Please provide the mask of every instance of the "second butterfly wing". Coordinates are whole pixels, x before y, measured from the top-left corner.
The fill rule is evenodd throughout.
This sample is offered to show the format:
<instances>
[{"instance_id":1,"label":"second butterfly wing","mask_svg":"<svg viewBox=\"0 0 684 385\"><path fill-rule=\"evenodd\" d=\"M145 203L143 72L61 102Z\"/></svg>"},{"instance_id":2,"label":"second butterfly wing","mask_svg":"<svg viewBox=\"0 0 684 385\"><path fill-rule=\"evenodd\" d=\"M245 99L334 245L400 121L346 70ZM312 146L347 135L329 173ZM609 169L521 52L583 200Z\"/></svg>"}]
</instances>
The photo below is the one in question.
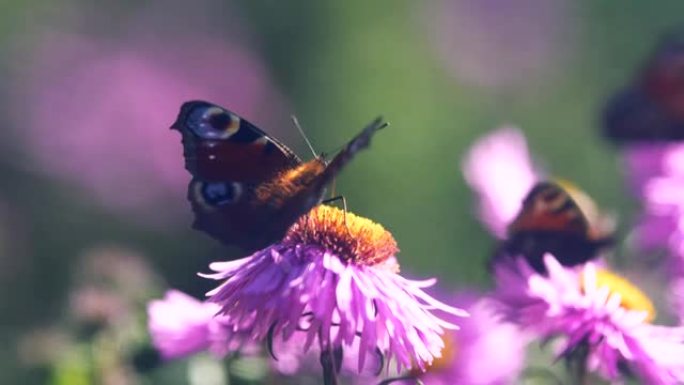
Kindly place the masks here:
<instances>
[{"instance_id":1,"label":"second butterfly wing","mask_svg":"<svg viewBox=\"0 0 684 385\"><path fill-rule=\"evenodd\" d=\"M590 197L569 183L560 181L554 182L541 182L535 185L524 200L521 211L510 225L508 231L508 237L503 246L505 254L513 256L524 256L533 268L538 271L544 271L543 254L550 253L564 266L572 266L586 262L596 257L600 249L612 243L612 223L608 218L601 215Z\"/></svg>"}]
</instances>

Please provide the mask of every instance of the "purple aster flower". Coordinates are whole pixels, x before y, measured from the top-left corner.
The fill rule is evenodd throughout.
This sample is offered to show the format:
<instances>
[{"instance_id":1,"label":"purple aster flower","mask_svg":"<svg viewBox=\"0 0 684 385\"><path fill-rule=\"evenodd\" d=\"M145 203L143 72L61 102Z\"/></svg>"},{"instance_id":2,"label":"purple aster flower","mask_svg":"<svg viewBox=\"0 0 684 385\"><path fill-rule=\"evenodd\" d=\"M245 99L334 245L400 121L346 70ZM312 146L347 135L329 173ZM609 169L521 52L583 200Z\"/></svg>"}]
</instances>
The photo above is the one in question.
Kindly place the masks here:
<instances>
[{"instance_id":1,"label":"purple aster flower","mask_svg":"<svg viewBox=\"0 0 684 385\"><path fill-rule=\"evenodd\" d=\"M525 137L519 129L511 126L504 126L480 139L472 146L464 158L462 167L466 180L471 187L479 195L479 216L481 220L493 234L500 238L505 238L507 227L521 209L523 199L534 185L540 178L540 173L536 171L529 154Z\"/></svg>"},{"instance_id":2,"label":"purple aster flower","mask_svg":"<svg viewBox=\"0 0 684 385\"><path fill-rule=\"evenodd\" d=\"M618 380L623 373L621 369L626 367L646 384L677 384L684 380L684 328L657 326L650 323L655 318L655 311L651 302L639 289L623 278L590 262L574 269L564 268L553 256L547 255L544 261L549 275L543 275L536 272L522 259L502 262L496 266L497 296L504 306L509 317L523 326L537 333L544 339L560 337L559 356L570 359L577 358L582 360L587 370L598 373L609 380Z\"/></svg>"},{"instance_id":3,"label":"purple aster flower","mask_svg":"<svg viewBox=\"0 0 684 385\"><path fill-rule=\"evenodd\" d=\"M684 145L677 143L647 143L626 146L623 153L630 185L635 194L641 201L643 210L638 221L635 231L638 244L642 249L663 249L667 251L669 256L668 271L674 277L680 277L684 272L684 202L681 198L684 187Z\"/></svg>"},{"instance_id":4,"label":"purple aster flower","mask_svg":"<svg viewBox=\"0 0 684 385\"><path fill-rule=\"evenodd\" d=\"M216 315L220 308L217 304L200 301L184 293L174 290L169 290L163 299L151 301L148 305L148 328L154 345L164 359L172 359L179 358L207 350L218 357L223 357L231 351L237 350L237 346L228 346L230 329L225 326L225 316ZM231 339L232 343L240 343L239 339Z\"/></svg>"},{"instance_id":5,"label":"purple aster flower","mask_svg":"<svg viewBox=\"0 0 684 385\"><path fill-rule=\"evenodd\" d=\"M163 299L150 301L147 308L148 317L148 329L154 346L164 360L183 358L202 352L209 351L215 358L222 358L232 353L252 355L264 352L260 346L245 338L237 338L226 316L218 314L220 305L210 302L203 302L176 290L168 290ZM274 374L288 376L315 375L320 369L318 363L319 349L316 345L305 351L307 333L298 331L287 341L275 339L269 349L272 356L271 365ZM353 350L358 351L358 338L342 356L340 372L356 380L364 379L368 381L382 370L382 359L378 355L373 364L366 363L365 371L357 373L358 357Z\"/></svg>"},{"instance_id":6,"label":"purple aster flower","mask_svg":"<svg viewBox=\"0 0 684 385\"><path fill-rule=\"evenodd\" d=\"M96 202L118 214L124 214L148 222L165 223L184 214L185 206L174 203L181 201L187 188L188 178L178 151L177 138L166 130L182 102L199 97L217 101L246 116L261 116L266 119L279 104L269 83L265 68L249 50L236 42L218 41L190 34L162 42L136 36L132 41L115 41L65 33L45 33L38 42L21 45L33 48L16 67L13 80L21 91L13 93L11 113L19 143L25 146L33 161L21 163L33 171L54 176L77 186Z\"/></svg>"},{"instance_id":7,"label":"purple aster flower","mask_svg":"<svg viewBox=\"0 0 684 385\"><path fill-rule=\"evenodd\" d=\"M321 361L326 379L336 365L330 357L336 351L358 342L358 370L362 369L368 357L380 351L387 357L396 359L398 368L413 367L424 369L440 355L444 345L442 338L445 329L457 329L455 324L444 320L433 313L437 311L456 316L467 316L465 311L445 304L429 296L423 289L435 284L435 280L413 281L396 274L399 267L394 256L398 249L392 235L381 226L369 220L329 206L319 206L294 224L282 241L240 260L214 263L209 266L216 272L205 277L223 281L220 286L208 293L211 301L220 305L221 311L234 331L248 333L255 340L282 338L286 342L298 331L306 333L304 352L314 343L321 349Z\"/></svg>"},{"instance_id":8,"label":"purple aster flower","mask_svg":"<svg viewBox=\"0 0 684 385\"><path fill-rule=\"evenodd\" d=\"M471 295L458 295L451 303L467 310L470 314L469 318L462 321L458 332L447 332L444 337L445 345L441 358L434 361L425 372L413 372L406 380L392 383L411 385L415 384L417 378L425 385L452 385L457 378L459 385L504 385L513 383L523 368L525 357L525 347L529 339L517 326L502 319L498 303L486 297L478 297Z\"/></svg>"}]
</instances>

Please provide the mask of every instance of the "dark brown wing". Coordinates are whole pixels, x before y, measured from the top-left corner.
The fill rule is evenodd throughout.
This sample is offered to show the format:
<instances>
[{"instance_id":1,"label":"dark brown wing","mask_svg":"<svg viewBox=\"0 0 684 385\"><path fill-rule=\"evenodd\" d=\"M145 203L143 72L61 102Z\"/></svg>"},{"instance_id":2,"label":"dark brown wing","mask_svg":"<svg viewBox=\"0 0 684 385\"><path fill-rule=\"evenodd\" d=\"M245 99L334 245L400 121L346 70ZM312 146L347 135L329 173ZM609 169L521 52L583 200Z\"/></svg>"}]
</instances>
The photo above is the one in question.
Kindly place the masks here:
<instances>
[{"instance_id":1,"label":"dark brown wing","mask_svg":"<svg viewBox=\"0 0 684 385\"><path fill-rule=\"evenodd\" d=\"M523 255L537 271L545 270L542 261L544 253L552 253L563 265L571 266L583 263L597 256L599 249L612 243L612 229L605 217L600 214L592 200L583 192L567 182L560 181L556 182L541 182L534 186L525 199L520 213L510 225L508 231L508 238L503 245L504 253L515 257Z\"/></svg>"},{"instance_id":2,"label":"dark brown wing","mask_svg":"<svg viewBox=\"0 0 684 385\"><path fill-rule=\"evenodd\" d=\"M228 181L249 184L259 183L286 169L294 167L301 163L300 159L287 147L246 120L224 108L205 101L191 101L183 104L177 119L171 128L179 130L182 135L186 168L195 178L205 181Z\"/></svg>"},{"instance_id":3,"label":"dark brown wing","mask_svg":"<svg viewBox=\"0 0 684 385\"><path fill-rule=\"evenodd\" d=\"M262 248L281 239L292 224L299 218L320 202L327 185L349 160L360 150L368 146L371 136L383 125L377 120L354 138L327 166L320 158L303 163L287 147L270 137L247 121L224 109L210 103L194 101L184 104L177 120L172 127L178 129L183 133L186 167L195 176L188 187L188 196L196 218L193 226L226 244L237 246L249 252Z\"/></svg>"},{"instance_id":4,"label":"dark brown wing","mask_svg":"<svg viewBox=\"0 0 684 385\"><path fill-rule=\"evenodd\" d=\"M195 215L193 227L225 243L247 248L251 242L250 237L255 230L252 224L252 207L251 198L255 187L288 169L294 168L301 164L300 159L284 145L249 122L224 108L205 101L191 101L183 104L177 119L170 128L180 130L182 137L186 169L192 174L193 178L188 187L188 197Z\"/></svg>"},{"instance_id":5,"label":"dark brown wing","mask_svg":"<svg viewBox=\"0 0 684 385\"><path fill-rule=\"evenodd\" d=\"M254 198L255 216L262 224L257 226L260 230L260 236L264 246L282 239L288 229L298 218L307 213L314 207L319 204L324 195L327 186L354 157L360 151L368 147L372 136L380 129L388 125L378 118L356 135L327 165L320 159L315 159L282 173L272 180L264 183L256 188Z\"/></svg>"},{"instance_id":6,"label":"dark brown wing","mask_svg":"<svg viewBox=\"0 0 684 385\"><path fill-rule=\"evenodd\" d=\"M580 208L566 191L559 184L551 182L540 182L533 187L524 200L521 210L509 227L509 238L519 233L541 232L573 234L579 236L586 236L589 225Z\"/></svg>"}]
</instances>

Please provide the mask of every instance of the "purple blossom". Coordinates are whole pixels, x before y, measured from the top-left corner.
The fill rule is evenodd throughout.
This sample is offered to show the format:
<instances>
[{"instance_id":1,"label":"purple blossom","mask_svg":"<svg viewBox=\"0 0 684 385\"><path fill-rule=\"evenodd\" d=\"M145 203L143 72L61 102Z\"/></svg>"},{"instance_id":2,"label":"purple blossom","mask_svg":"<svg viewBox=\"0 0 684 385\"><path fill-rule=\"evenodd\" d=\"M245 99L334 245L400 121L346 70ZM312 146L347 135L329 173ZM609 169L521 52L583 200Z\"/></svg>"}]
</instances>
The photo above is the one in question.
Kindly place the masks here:
<instances>
[{"instance_id":1,"label":"purple blossom","mask_svg":"<svg viewBox=\"0 0 684 385\"><path fill-rule=\"evenodd\" d=\"M149 301L148 306L148 329L154 346L164 359L168 360L182 358L195 354L208 351L216 358L222 358L231 353L254 354L263 351L259 346L243 338L227 338L234 333L226 316L217 314L220 310L220 305L209 302L203 302L176 290L168 290L163 299ZM275 359L271 361L271 366L275 373L287 376L318 373L320 370L319 359L320 351L317 345L307 350L303 349L308 335L303 332L295 332L287 342L279 338L273 340L272 351ZM366 364L367 368L360 375L357 373L358 357L353 351L358 351L358 340L356 340L343 357L341 371L345 374L357 379L363 378L367 380L379 372L381 361L378 356L374 364Z\"/></svg>"},{"instance_id":2,"label":"purple blossom","mask_svg":"<svg viewBox=\"0 0 684 385\"><path fill-rule=\"evenodd\" d=\"M504 385L514 383L523 368L525 357L525 348L528 338L517 326L502 319L500 313L499 304L486 297L476 297L472 295L458 295L451 303L455 306L462 307L470 313L470 317L460 323L461 329L457 332L446 332L445 339L446 348L441 358L436 360L424 373L418 373L416 377L426 385L452 385L457 378L459 385ZM407 384L416 382L407 381Z\"/></svg>"},{"instance_id":3,"label":"purple blossom","mask_svg":"<svg viewBox=\"0 0 684 385\"><path fill-rule=\"evenodd\" d=\"M462 169L467 182L478 195L479 199L479 218L486 225L490 232L500 238L505 238L507 227L521 209L523 199L534 185L540 178L540 174L536 169L530 157L525 138L520 130L512 126L504 126L485 136L472 145L464 159Z\"/></svg>"},{"instance_id":4,"label":"purple blossom","mask_svg":"<svg viewBox=\"0 0 684 385\"><path fill-rule=\"evenodd\" d=\"M179 358L207 350L218 357L224 356L231 351L236 350L236 346L229 346L230 329L226 327L226 317L216 315L220 308L217 304L200 301L184 293L174 290L170 290L165 295L163 299L151 301L148 305L148 328L154 345L164 359L172 359ZM234 343L240 341L233 339Z\"/></svg>"},{"instance_id":5,"label":"purple blossom","mask_svg":"<svg viewBox=\"0 0 684 385\"><path fill-rule=\"evenodd\" d=\"M684 145L676 143L645 143L624 147L624 157L630 186L635 194L641 201L643 210L635 230L639 246L645 249L665 249L671 257L669 261L669 270L673 277L678 277L684 275L684 202L681 198L684 187Z\"/></svg>"},{"instance_id":6,"label":"purple blossom","mask_svg":"<svg viewBox=\"0 0 684 385\"><path fill-rule=\"evenodd\" d=\"M673 280L669 283L668 297L669 303L674 313L678 319L680 325L684 325L684 277L680 277Z\"/></svg>"},{"instance_id":7,"label":"purple blossom","mask_svg":"<svg viewBox=\"0 0 684 385\"><path fill-rule=\"evenodd\" d=\"M319 206L292 227L283 241L256 252L251 256L235 261L213 263L209 266L215 273L205 276L224 282L208 294L211 302L217 303L233 330L248 333L253 340L264 340L268 335L288 341L296 332L306 332L305 351L315 343L323 353L342 347L346 350L354 343L358 343L358 370L362 369L368 357L380 351L389 358L396 358L398 368L415 367L423 369L439 356L444 345L441 337L445 328L454 329L458 327L432 313L437 310L456 316L467 316L465 311L445 304L429 296L423 289L433 285L435 280L415 281L404 278L397 274L398 267L394 255L398 250L392 235L379 225L365 219L332 207Z\"/></svg>"},{"instance_id":8,"label":"purple blossom","mask_svg":"<svg viewBox=\"0 0 684 385\"><path fill-rule=\"evenodd\" d=\"M549 276L538 274L522 259L502 262L496 266L497 297L506 307L506 312L511 319L539 335L543 339L560 337L559 356L570 356L581 346L588 347L587 368L610 380L620 379L622 365L626 365L647 384L677 384L684 380L684 328L656 326L650 323L654 315L652 305L640 291L625 280L596 266L591 262L574 269L564 268L553 256L547 255L544 259Z\"/></svg>"},{"instance_id":9,"label":"purple blossom","mask_svg":"<svg viewBox=\"0 0 684 385\"><path fill-rule=\"evenodd\" d=\"M115 41L89 36L56 32L43 34L39 40L25 46L34 47L15 68L14 86L23 91L12 93L11 118L20 142L33 160L25 163L33 171L48 174L78 186L98 203L113 211L151 222L165 223L170 218L176 218L188 209L182 204L189 177L183 167L179 137L167 130L183 101L195 98L214 100L247 117L268 116L279 104L269 83L266 69L248 49L234 42L214 40L191 34L163 41L137 37L130 41Z\"/></svg>"}]
</instances>

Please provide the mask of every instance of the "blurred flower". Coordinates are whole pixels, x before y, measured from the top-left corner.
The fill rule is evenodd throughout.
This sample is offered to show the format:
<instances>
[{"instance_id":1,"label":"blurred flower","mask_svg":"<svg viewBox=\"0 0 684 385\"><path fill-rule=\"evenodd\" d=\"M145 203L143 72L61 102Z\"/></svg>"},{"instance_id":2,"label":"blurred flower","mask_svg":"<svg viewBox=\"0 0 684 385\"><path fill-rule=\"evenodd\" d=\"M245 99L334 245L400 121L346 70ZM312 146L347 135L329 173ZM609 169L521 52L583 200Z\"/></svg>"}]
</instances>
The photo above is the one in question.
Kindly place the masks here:
<instances>
[{"instance_id":1,"label":"blurred flower","mask_svg":"<svg viewBox=\"0 0 684 385\"><path fill-rule=\"evenodd\" d=\"M247 116L267 116L276 103L265 69L249 50L234 42L218 41L190 34L162 41L136 37L129 41L114 41L90 36L61 33L44 34L41 41L22 44L27 47L35 47L28 57L16 64L15 86L24 92L14 92L11 110L15 129L34 160L33 167L40 172L45 172L81 186L100 203L116 212L151 222L163 223L189 210L181 203L190 177L183 168L182 149L179 137L168 130L183 101L199 98L213 100Z\"/></svg>"},{"instance_id":2,"label":"blurred flower","mask_svg":"<svg viewBox=\"0 0 684 385\"><path fill-rule=\"evenodd\" d=\"M146 302L152 292L156 292L159 279L141 254L116 246L99 246L84 252L75 268L74 281L69 293L69 303L61 317L49 321L49 333L38 331L29 332L21 341L19 354L29 365L38 365L48 370L52 383L97 383L115 385L136 384L141 381L133 366L134 357L141 351L141 347L147 343L145 329L140 315L142 304Z\"/></svg>"},{"instance_id":3,"label":"blurred flower","mask_svg":"<svg viewBox=\"0 0 684 385\"><path fill-rule=\"evenodd\" d=\"M143 255L138 252L116 245L100 245L87 250L83 255L78 277L83 282L81 287L95 286L104 288L126 298L130 302L146 298L160 286L160 278L148 263Z\"/></svg>"},{"instance_id":4,"label":"blurred flower","mask_svg":"<svg viewBox=\"0 0 684 385\"><path fill-rule=\"evenodd\" d=\"M433 42L447 68L458 79L477 86L501 89L514 87L521 90L528 89L531 83L539 82L563 64L563 58L573 49L569 33L571 29L571 2L563 1L526 0L513 3L502 0L465 1L461 0L443 0L429 4L426 16Z\"/></svg>"},{"instance_id":5,"label":"blurred flower","mask_svg":"<svg viewBox=\"0 0 684 385\"><path fill-rule=\"evenodd\" d=\"M171 359L178 358L204 351L209 351L217 357L223 357L237 346L230 348L228 344L230 331L225 322L226 317L217 315L221 307L214 303L202 302L184 293L174 290L170 290L165 294L164 299L151 301L147 306L148 318L148 328L154 345L164 359Z\"/></svg>"},{"instance_id":6,"label":"blurred flower","mask_svg":"<svg viewBox=\"0 0 684 385\"><path fill-rule=\"evenodd\" d=\"M444 337L446 346L441 358L435 360L424 373L417 372L413 375L425 385L452 385L457 378L459 385L504 385L514 383L523 368L525 357L525 348L528 338L516 326L501 319L497 303L486 297L478 298L472 295L459 295L451 304L466 309L471 315L460 324L461 328L458 332L448 331ZM405 381L406 385L415 383L415 379Z\"/></svg>"},{"instance_id":7,"label":"blurred flower","mask_svg":"<svg viewBox=\"0 0 684 385\"><path fill-rule=\"evenodd\" d=\"M59 359L60 355L69 347L71 342L68 335L62 330L53 327L51 328L33 330L20 338L17 348L17 355L22 364L32 366L42 366L47 365Z\"/></svg>"},{"instance_id":8,"label":"blurred flower","mask_svg":"<svg viewBox=\"0 0 684 385\"><path fill-rule=\"evenodd\" d=\"M286 341L279 338L273 341L273 353L275 359L271 361L272 368L281 375L302 377L303 376L314 376L320 373L320 365L319 361L321 353L319 346L315 345L305 351L307 336L307 332L296 332ZM355 339L351 345L339 350L335 353L340 355L339 368L340 374L348 378L351 383L358 384L365 384L377 382L377 377L384 367L384 359L378 349L373 356L367 357L362 371L358 370L359 339ZM336 331L334 329L333 337Z\"/></svg>"},{"instance_id":9,"label":"blurred flower","mask_svg":"<svg viewBox=\"0 0 684 385\"><path fill-rule=\"evenodd\" d=\"M109 322L113 322L118 319L129 314L128 305L119 293L96 287L85 287L74 291L71 296L70 300L71 304L71 311L75 319L82 321L93 323L102 324Z\"/></svg>"},{"instance_id":10,"label":"blurred flower","mask_svg":"<svg viewBox=\"0 0 684 385\"><path fill-rule=\"evenodd\" d=\"M672 277L679 277L684 276L684 202L681 198L684 191L684 145L677 143L646 143L642 144L626 146L623 151L629 182L634 192L641 202L643 210L635 230L638 244L642 249L663 249L667 251L669 256L668 271Z\"/></svg>"},{"instance_id":11,"label":"blurred flower","mask_svg":"<svg viewBox=\"0 0 684 385\"><path fill-rule=\"evenodd\" d=\"M249 332L253 339L278 338L288 341L296 331L306 332L305 352L315 341L321 350L321 361L325 372L333 357L327 357L340 348L348 347L358 339L358 369L362 369L368 355L376 354L378 349L389 358L396 358L398 367L413 367L424 368L440 355L443 345L441 335L445 328L456 328L455 324L445 321L433 314L435 310L458 316L466 316L466 312L439 302L422 290L434 284L435 280L419 281L408 280L397 274L398 266L394 255L398 250L395 240L383 227L369 220L329 206L319 206L294 224L283 241L256 252L249 257L234 261L213 263L210 267L216 272L206 277L225 281L210 293L210 301L218 303L234 330Z\"/></svg>"},{"instance_id":12,"label":"blurred flower","mask_svg":"<svg viewBox=\"0 0 684 385\"><path fill-rule=\"evenodd\" d=\"M220 305L210 302L202 302L179 291L169 289L163 299L151 301L147 306L148 320L148 328L153 345L165 360L181 358L208 351L216 358L222 358L231 353L240 352L242 357L255 357L261 350L259 346L244 338L249 333L243 333L240 338L235 338L235 334L225 315L216 314L220 311ZM320 351L316 345L305 351L307 333L297 331L287 342L277 338L272 341L272 353L275 359L271 361L271 366L275 373L287 376L314 375L320 371L319 359ZM357 378L358 355L353 352L358 349L358 340L355 340L343 357L341 370L343 374ZM382 360L378 357L375 365L366 364L366 370L361 373L365 379L376 376L381 369Z\"/></svg>"},{"instance_id":13,"label":"blurred flower","mask_svg":"<svg viewBox=\"0 0 684 385\"><path fill-rule=\"evenodd\" d=\"M503 262L496 266L497 296L506 307L506 312L512 319L540 335L542 339L561 337L560 356L572 359L586 360L586 366L588 370L597 372L609 380L618 380L625 365L646 384L677 384L684 380L684 328L656 326L650 323L655 318L655 310L652 303L640 290L625 279L597 266L591 262L574 269L565 268L550 255L546 255L545 260L548 276L537 273L522 259L511 262Z\"/></svg>"},{"instance_id":14,"label":"blurred flower","mask_svg":"<svg viewBox=\"0 0 684 385\"><path fill-rule=\"evenodd\" d=\"M674 313L677 317L680 325L684 325L684 277L680 277L670 282L668 299L674 311Z\"/></svg>"},{"instance_id":15,"label":"blurred flower","mask_svg":"<svg viewBox=\"0 0 684 385\"><path fill-rule=\"evenodd\" d=\"M534 185L540 178L540 174L536 169L530 157L524 135L519 129L511 126L504 126L480 139L470 148L463 161L462 169L467 182L478 195L479 199L479 215L480 219L494 235L500 238L506 238L506 229L521 209L523 200Z\"/></svg>"}]
</instances>

